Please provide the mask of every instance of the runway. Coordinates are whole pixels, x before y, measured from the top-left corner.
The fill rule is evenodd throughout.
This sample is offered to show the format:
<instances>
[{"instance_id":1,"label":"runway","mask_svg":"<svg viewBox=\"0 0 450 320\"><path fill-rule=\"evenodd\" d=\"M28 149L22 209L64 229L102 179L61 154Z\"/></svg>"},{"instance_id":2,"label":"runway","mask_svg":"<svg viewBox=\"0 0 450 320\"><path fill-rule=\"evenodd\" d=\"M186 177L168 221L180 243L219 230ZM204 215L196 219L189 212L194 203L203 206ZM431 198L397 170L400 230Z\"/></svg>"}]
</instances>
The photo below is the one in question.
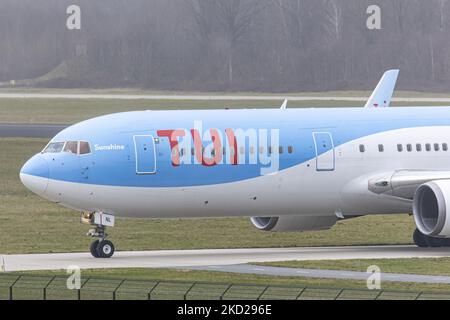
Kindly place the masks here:
<instances>
[{"instance_id":1,"label":"runway","mask_svg":"<svg viewBox=\"0 0 450 320\"><path fill-rule=\"evenodd\" d=\"M71 265L76 265L83 269L90 268L180 268L235 265L252 263L294 260L322 260L345 259L374 259L397 258L423 258L450 257L450 249L440 248L429 248L423 249L412 246L363 246L359 247L314 247L290 248L227 249L177 250L143 251L136 251L118 252L110 259L95 259L88 253L27 254L9 255L0 255L0 267L3 260L6 271L51 270L64 269Z\"/></svg>"},{"instance_id":2,"label":"runway","mask_svg":"<svg viewBox=\"0 0 450 320\"><path fill-rule=\"evenodd\" d=\"M0 137L20 137L43 138L50 138L54 136L63 129L67 127L67 125L51 124L38 124L16 123L0 123Z\"/></svg>"}]
</instances>

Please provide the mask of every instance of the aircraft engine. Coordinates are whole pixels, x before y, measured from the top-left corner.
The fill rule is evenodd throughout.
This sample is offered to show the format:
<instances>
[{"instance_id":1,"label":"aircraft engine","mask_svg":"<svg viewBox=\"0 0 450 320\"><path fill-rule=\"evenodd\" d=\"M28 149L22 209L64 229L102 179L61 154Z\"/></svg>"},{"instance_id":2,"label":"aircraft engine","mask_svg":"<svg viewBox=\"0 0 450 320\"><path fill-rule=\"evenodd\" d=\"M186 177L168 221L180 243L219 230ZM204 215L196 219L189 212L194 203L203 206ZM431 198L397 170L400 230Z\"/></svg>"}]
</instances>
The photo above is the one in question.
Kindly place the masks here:
<instances>
[{"instance_id":1,"label":"aircraft engine","mask_svg":"<svg viewBox=\"0 0 450 320\"><path fill-rule=\"evenodd\" d=\"M419 186L414 195L413 200L413 214L416 225L420 232L427 236L444 238L445 237L450 237L450 180L436 180L425 183Z\"/></svg>"},{"instance_id":2,"label":"aircraft engine","mask_svg":"<svg viewBox=\"0 0 450 320\"><path fill-rule=\"evenodd\" d=\"M337 222L337 217L329 215L326 216L314 215L305 216L293 216L271 217L252 217L251 221L255 227L262 231L283 232L302 231L325 230L330 228Z\"/></svg>"}]
</instances>

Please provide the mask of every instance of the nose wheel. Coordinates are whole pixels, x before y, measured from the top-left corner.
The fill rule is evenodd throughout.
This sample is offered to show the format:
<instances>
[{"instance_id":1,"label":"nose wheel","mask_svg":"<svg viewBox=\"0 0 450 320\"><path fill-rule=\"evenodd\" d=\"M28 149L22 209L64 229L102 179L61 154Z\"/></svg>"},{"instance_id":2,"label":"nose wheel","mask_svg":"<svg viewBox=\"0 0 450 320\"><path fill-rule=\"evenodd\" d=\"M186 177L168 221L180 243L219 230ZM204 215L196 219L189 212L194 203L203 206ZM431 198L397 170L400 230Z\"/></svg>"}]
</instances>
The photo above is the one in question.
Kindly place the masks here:
<instances>
[{"instance_id":1,"label":"nose wheel","mask_svg":"<svg viewBox=\"0 0 450 320\"><path fill-rule=\"evenodd\" d=\"M108 240L95 240L95 241L91 243L90 250L92 256L96 258L108 258L112 257L115 251L115 248L112 242Z\"/></svg>"},{"instance_id":2,"label":"nose wheel","mask_svg":"<svg viewBox=\"0 0 450 320\"><path fill-rule=\"evenodd\" d=\"M109 258L113 256L115 251L114 244L110 241L105 239L108 235L105 231L106 227L105 223L109 226L114 226L114 216L103 213L83 213L82 215L81 222L86 224L95 225L95 228L90 230L87 235L91 237L99 238L91 243L90 248L90 252L93 257L98 258Z\"/></svg>"}]
</instances>

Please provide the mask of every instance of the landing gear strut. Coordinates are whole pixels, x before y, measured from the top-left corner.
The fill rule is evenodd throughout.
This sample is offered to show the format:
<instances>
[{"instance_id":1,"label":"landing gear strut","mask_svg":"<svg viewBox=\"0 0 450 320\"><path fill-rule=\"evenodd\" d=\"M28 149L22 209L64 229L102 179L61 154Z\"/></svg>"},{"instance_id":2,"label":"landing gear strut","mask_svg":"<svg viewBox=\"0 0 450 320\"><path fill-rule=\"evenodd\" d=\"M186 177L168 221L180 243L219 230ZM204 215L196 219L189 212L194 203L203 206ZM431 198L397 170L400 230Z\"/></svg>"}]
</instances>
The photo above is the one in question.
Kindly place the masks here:
<instances>
[{"instance_id":1,"label":"landing gear strut","mask_svg":"<svg viewBox=\"0 0 450 320\"><path fill-rule=\"evenodd\" d=\"M417 246L422 248L429 247L450 247L450 238L441 238L431 237L426 235L422 233L417 229L416 229L413 234L413 240L416 245Z\"/></svg>"},{"instance_id":2,"label":"landing gear strut","mask_svg":"<svg viewBox=\"0 0 450 320\"><path fill-rule=\"evenodd\" d=\"M102 213L97 212L95 213L83 213L81 219L82 223L93 225L95 225L95 228L90 230L87 234L88 236L93 237L100 238L91 243L90 247L90 251L93 257L98 258L108 258L112 257L115 251L115 248L112 242L105 238L109 235L105 232L106 226L114 226L114 216Z\"/></svg>"}]
</instances>

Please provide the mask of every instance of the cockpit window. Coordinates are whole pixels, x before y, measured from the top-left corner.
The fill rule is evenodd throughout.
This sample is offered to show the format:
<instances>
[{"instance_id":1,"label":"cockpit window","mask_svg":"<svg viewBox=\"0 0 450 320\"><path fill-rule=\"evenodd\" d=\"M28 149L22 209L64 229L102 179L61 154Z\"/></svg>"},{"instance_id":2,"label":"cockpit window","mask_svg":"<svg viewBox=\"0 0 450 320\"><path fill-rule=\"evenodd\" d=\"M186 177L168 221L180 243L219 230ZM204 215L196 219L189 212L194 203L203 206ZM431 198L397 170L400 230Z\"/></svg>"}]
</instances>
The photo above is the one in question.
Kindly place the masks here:
<instances>
[{"instance_id":1,"label":"cockpit window","mask_svg":"<svg viewBox=\"0 0 450 320\"><path fill-rule=\"evenodd\" d=\"M48 144L48 145L43 151L43 153L57 153L61 152L63 148L65 143L63 142L55 142Z\"/></svg>"},{"instance_id":2,"label":"cockpit window","mask_svg":"<svg viewBox=\"0 0 450 320\"><path fill-rule=\"evenodd\" d=\"M79 154L81 155L85 154L89 154L91 152L90 150L90 146L88 142L84 141L80 141L79 144L80 142L79 149Z\"/></svg>"},{"instance_id":3,"label":"cockpit window","mask_svg":"<svg viewBox=\"0 0 450 320\"><path fill-rule=\"evenodd\" d=\"M67 141L64 148L64 152L72 153L73 154L77 154L78 152L78 142L76 141Z\"/></svg>"},{"instance_id":4,"label":"cockpit window","mask_svg":"<svg viewBox=\"0 0 450 320\"><path fill-rule=\"evenodd\" d=\"M72 154L79 155L83 155L91 153L90 145L89 142L83 141L67 141L65 142L52 142L48 144L46 148L41 152L44 153L55 153L66 152Z\"/></svg>"}]
</instances>

